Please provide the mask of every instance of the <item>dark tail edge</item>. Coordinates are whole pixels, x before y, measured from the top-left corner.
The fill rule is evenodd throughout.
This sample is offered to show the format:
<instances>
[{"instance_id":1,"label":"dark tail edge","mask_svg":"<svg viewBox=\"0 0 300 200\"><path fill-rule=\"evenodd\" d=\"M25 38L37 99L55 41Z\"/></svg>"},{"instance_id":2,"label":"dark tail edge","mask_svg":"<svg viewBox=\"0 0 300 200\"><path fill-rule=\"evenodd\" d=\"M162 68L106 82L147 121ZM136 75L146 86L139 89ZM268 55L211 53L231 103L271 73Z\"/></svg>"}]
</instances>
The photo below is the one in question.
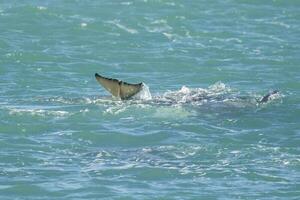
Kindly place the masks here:
<instances>
[{"instance_id":1,"label":"dark tail edge","mask_svg":"<svg viewBox=\"0 0 300 200\"><path fill-rule=\"evenodd\" d=\"M278 94L280 92L278 90L274 90L270 92L264 96L259 100L258 99L258 103L267 103L270 99L271 96L275 94Z\"/></svg>"},{"instance_id":2,"label":"dark tail edge","mask_svg":"<svg viewBox=\"0 0 300 200\"><path fill-rule=\"evenodd\" d=\"M95 73L95 77L102 77L97 73Z\"/></svg>"},{"instance_id":3,"label":"dark tail edge","mask_svg":"<svg viewBox=\"0 0 300 200\"><path fill-rule=\"evenodd\" d=\"M124 84L131 85L138 85L142 86L143 84L143 82L137 83L128 83L117 79L105 77L100 75L97 73L95 73L95 78L100 77L100 78L104 78L109 80L113 80L124 83Z\"/></svg>"}]
</instances>

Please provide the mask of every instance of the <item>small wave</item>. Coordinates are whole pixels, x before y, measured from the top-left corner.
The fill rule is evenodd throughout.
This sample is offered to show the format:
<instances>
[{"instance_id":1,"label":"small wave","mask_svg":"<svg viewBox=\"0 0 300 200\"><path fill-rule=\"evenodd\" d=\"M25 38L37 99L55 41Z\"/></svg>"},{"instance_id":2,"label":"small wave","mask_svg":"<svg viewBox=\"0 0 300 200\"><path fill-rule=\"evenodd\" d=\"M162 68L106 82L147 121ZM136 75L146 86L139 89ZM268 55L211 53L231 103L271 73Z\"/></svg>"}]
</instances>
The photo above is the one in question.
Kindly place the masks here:
<instances>
[{"instance_id":1,"label":"small wave","mask_svg":"<svg viewBox=\"0 0 300 200\"><path fill-rule=\"evenodd\" d=\"M163 32L163 35L169 39L170 40L174 39L175 35L176 34L166 33L168 32Z\"/></svg>"},{"instance_id":2,"label":"small wave","mask_svg":"<svg viewBox=\"0 0 300 200\"><path fill-rule=\"evenodd\" d=\"M147 31L151 33L157 33L170 32L174 29L169 25L168 25L167 21L164 19L153 20L152 18L148 18L149 22L147 23L151 23L150 24L143 26L146 30Z\"/></svg>"},{"instance_id":3,"label":"small wave","mask_svg":"<svg viewBox=\"0 0 300 200\"><path fill-rule=\"evenodd\" d=\"M164 19L161 19L157 20L154 21L150 23L152 24L167 24L167 21Z\"/></svg>"},{"instance_id":4,"label":"small wave","mask_svg":"<svg viewBox=\"0 0 300 200\"><path fill-rule=\"evenodd\" d=\"M127 106L121 105L117 106L113 106L108 108L103 112L106 114L111 114L115 115L119 114L123 112L127 109Z\"/></svg>"},{"instance_id":5,"label":"small wave","mask_svg":"<svg viewBox=\"0 0 300 200\"><path fill-rule=\"evenodd\" d=\"M137 34L138 32L137 30L127 27L119 22L121 21L119 20L115 20L111 21L106 21L106 23L115 25L117 27L129 33L133 34Z\"/></svg>"}]
</instances>

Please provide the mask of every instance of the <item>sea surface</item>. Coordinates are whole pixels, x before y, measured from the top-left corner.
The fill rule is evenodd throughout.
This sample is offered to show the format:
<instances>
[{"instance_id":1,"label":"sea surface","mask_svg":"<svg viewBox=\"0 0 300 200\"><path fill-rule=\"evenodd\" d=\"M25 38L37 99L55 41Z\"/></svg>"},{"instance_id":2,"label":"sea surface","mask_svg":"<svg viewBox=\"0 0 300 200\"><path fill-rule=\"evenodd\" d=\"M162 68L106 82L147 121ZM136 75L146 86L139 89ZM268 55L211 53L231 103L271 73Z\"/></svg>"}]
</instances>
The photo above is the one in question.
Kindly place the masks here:
<instances>
[{"instance_id":1,"label":"sea surface","mask_svg":"<svg viewBox=\"0 0 300 200\"><path fill-rule=\"evenodd\" d=\"M136 0L42 0L0 0L0 200L23 199L38 200L67 199L105 199L110 200L141 199L191 199L281 199L300 200L300 1L296 0ZM130 100L122 101L114 98L97 83L94 76L96 72L104 76L115 78L131 83L145 83L142 92ZM279 90L279 94L273 95L267 103L257 103L263 96L273 90Z\"/></svg>"}]
</instances>

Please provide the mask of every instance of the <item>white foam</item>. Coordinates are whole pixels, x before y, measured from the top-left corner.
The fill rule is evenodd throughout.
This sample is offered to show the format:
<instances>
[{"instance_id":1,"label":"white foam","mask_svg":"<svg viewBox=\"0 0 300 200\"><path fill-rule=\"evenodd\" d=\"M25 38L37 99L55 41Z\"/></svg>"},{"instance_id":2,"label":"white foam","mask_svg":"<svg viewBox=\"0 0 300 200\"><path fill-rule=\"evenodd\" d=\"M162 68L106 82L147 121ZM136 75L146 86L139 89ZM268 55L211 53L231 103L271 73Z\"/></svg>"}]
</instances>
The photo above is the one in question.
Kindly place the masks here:
<instances>
[{"instance_id":1,"label":"white foam","mask_svg":"<svg viewBox=\"0 0 300 200\"><path fill-rule=\"evenodd\" d=\"M37 9L40 10L47 10L47 7L42 6L38 6Z\"/></svg>"},{"instance_id":2,"label":"white foam","mask_svg":"<svg viewBox=\"0 0 300 200\"><path fill-rule=\"evenodd\" d=\"M225 92L229 92L230 90L230 88L225 85L225 84L221 82L218 82L214 84L210 86L209 85L209 90L216 93Z\"/></svg>"}]
</instances>

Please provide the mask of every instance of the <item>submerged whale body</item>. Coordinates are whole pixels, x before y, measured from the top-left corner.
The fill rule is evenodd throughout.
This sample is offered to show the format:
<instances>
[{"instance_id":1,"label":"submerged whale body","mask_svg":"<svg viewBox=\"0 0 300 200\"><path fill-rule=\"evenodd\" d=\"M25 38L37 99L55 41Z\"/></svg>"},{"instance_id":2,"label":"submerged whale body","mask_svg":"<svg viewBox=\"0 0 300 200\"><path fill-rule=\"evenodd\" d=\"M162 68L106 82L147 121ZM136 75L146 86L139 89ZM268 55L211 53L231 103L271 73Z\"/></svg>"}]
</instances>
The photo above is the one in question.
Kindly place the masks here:
<instances>
[{"instance_id":1,"label":"submerged whale body","mask_svg":"<svg viewBox=\"0 0 300 200\"><path fill-rule=\"evenodd\" d=\"M141 83L133 84L121 81L117 79L110 78L102 76L97 73L95 73L95 77L98 82L113 96L122 100L126 100L131 98L133 97L142 91L145 84ZM278 90L274 90L265 95L260 99L257 99L256 102L261 104L262 103L266 103L270 100L271 100L273 96L279 93L279 91ZM200 96L196 95L191 98L190 101L199 101L203 100L204 97L201 94ZM190 102L189 101L185 101L188 102Z\"/></svg>"}]
</instances>

